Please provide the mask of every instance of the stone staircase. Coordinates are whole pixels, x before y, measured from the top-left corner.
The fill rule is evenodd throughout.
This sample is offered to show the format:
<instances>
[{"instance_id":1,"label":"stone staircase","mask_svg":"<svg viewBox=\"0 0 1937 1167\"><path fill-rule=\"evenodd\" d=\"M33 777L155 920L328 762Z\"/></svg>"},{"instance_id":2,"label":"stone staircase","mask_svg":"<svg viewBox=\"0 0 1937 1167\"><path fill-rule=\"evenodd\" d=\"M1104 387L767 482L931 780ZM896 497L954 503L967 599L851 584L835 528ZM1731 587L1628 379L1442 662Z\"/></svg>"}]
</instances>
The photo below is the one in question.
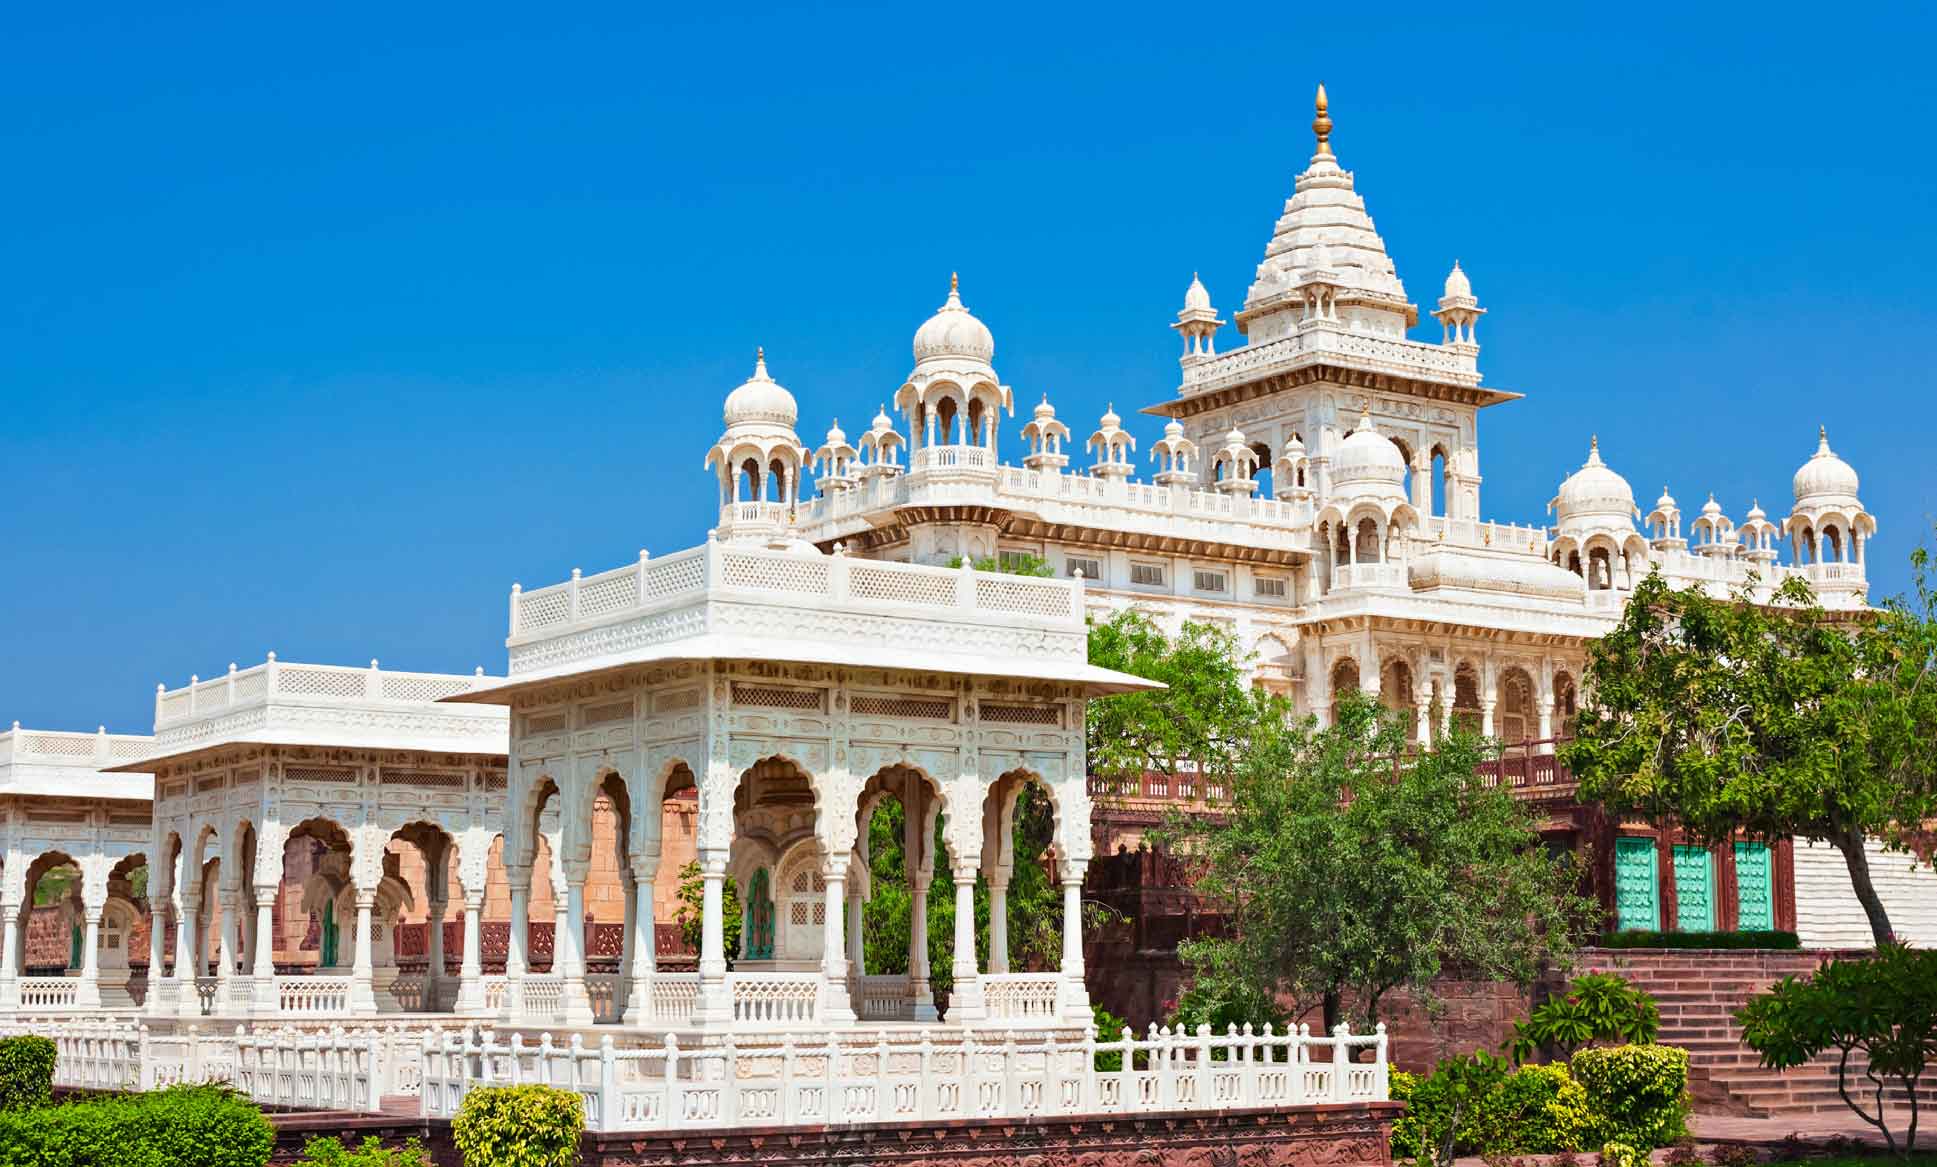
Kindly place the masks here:
<instances>
[{"instance_id":1,"label":"stone staircase","mask_svg":"<svg viewBox=\"0 0 1937 1167\"><path fill-rule=\"evenodd\" d=\"M1848 1111L1837 1090L1836 1056L1829 1055L1783 1073L1761 1067L1757 1054L1742 1042L1742 1030L1732 1014L1745 1000L1785 976L1804 976L1838 953L1824 950L1782 951L1637 949L1630 950L1596 949L1583 953L1582 970L1617 972L1656 998L1661 1014L1660 1042L1689 1050L1690 1088L1698 1112L1753 1117L1786 1116ZM1918 1090L1920 1105L1937 1104L1937 1083ZM1859 1062L1852 1062L1852 1085L1868 1086Z\"/></svg>"}]
</instances>

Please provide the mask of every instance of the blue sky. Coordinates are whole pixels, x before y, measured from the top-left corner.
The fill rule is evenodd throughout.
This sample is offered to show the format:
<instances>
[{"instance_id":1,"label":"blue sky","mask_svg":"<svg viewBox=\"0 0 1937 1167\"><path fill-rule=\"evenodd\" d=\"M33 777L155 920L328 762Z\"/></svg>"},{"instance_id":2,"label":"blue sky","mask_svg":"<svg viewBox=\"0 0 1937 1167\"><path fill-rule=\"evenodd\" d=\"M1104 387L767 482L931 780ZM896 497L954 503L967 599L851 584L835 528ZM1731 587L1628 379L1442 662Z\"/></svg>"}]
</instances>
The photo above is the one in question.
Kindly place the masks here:
<instances>
[{"instance_id":1,"label":"blue sky","mask_svg":"<svg viewBox=\"0 0 1937 1167\"><path fill-rule=\"evenodd\" d=\"M1487 382L1528 396L1482 415L1483 510L1497 520L1534 521L1593 433L1646 505L1665 481L1691 510L1712 491L1738 521L1754 496L1779 517L1820 422L1864 478L1877 594L1901 590L1937 503L1927 466L1934 211L1932 16L1907 7L1576 7L1062 6L842 9L685 6L132 6L20 7L0 44L0 404L0 723L144 731L155 689L264 656L438 670L502 669L506 592L695 543L707 526L715 488L700 462L757 343L800 401L807 438L837 415L854 434L908 372L910 337L960 270L966 302L995 330L998 369L1026 403L1046 390L1072 424L1171 396L1178 377L1170 322L1196 269L1227 316L1237 305L1310 144L1311 89L1328 84L1336 140L1416 302L1428 307L1456 256L1491 311L1480 331Z\"/></svg>"}]
</instances>

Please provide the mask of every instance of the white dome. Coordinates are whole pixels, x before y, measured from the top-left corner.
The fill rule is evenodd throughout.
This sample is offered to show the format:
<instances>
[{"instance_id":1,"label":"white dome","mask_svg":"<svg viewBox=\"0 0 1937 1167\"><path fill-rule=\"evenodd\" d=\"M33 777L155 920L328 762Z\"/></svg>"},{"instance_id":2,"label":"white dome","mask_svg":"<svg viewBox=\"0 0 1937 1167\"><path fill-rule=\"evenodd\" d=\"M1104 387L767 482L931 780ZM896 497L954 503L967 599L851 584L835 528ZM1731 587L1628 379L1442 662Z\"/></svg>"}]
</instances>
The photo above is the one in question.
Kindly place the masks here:
<instances>
[{"instance_id":1,"label":"white dome","mask_svg":"<svg viewBox=\"0 0 1937 1167\"><path fill-rule=\"evenodd\" d=\"M826 435L825 444L831 447L838 447L846 444L847 439L845 434L838 423L838 419L834 419Z\"/></svg>"},{"instance_id":2,"label":"white dome","mask_svg":"<svg viewBox=\"0 0 1937 1167\"><path fill-rule=\"evenodd\" d=\"M1192 280L1187 290L1184 305L1185 311L1208 311L1212 309L1211 299L1208 292L1195 272Z\"/></svg>"},{"instance_id":3,"label":"white dome","mask_svg":"<svg viewBox=\"0 0 1937 1167\"><path fill-rule=\"evenodd\" d=\"M1457 260L1445 281L1443 294L1446 299L1472 299L1472 290L1470 282Z\"/></svg>"},{"instance_id":4,"label":"white dome","mask_svg":"<svg viewBox=\"0 0 1937 1167\"><path fill-rule=\"evenodd\" d=\"M1591 440L1589 457L1580 469L1563 481L1553 504L1557 519L1564 525L1568 520L1593 516L1611 518L1623 523L1630 522L1636 510L1632 489L1626 480L1603 463L1598 452L1598 441Z\"/></svg>"},{"instance_id":5,"label":"white dome","mask_svg":"<svg viewBox=\"0 0 1937 1167\"><path fill-rule=\"evenodd\" d=\"M1172 441L1182 438L1184 434L1184 428L1180 422L1173 418L1167 422L1164 428L1165 438Z\"/></svg>"},{"instance_id":6,"label":"white dome","mask_svg":"<svg viewBox=\"0 0 1937 1167\"><path fill-rule=\"evenodd\" d=\"M1395 443L1379 432L1366 413L1362 413L1359 426L1344 440L1331 460L1331 484L1335 495L1359 497L1387 497L1399 502L1408 501L1405 489L1407 470L1404 457Z\"/></svg>"},{"instance_id":7,"label":"white dome","mask_svg":"<svg viewBox=\"0 0 1937 1167\"><path fill-rule=\"evenodd\" d=\"M1723 510L1711 491L1708 499L1700 511L1702 516L1712 519L1722 516Z\"/></svg>"},{"instance_id":8,"label":"white dome","mask_svg":"<svg viewBox=\"0 0 1937 1167\"><path fill-rule=\"evenodd\" d=\"M1045 420L1053 419L1056 414L1055 408L1049 403L1045 394L1039 404L1034 408L1033 415L1036 419Z\"/></svg>"},{"instance_id":9,"label":"white dome","mask_svg":"<svg viewBox=\"0 0 1937 1167\"><path fill-rule=\"evenodd\" d=\"M1798 504L1809 502L1854 501L1858 494L1859 478L1855 470L1831 450L1824 430L1819 429L1819 445L1817 451L1795 474L1793 479L1794 497Z\"/></svg>"},{"instance_id":10,"label":"white dome","mask_svg":"<svg viewBox=\"0 0 1937 1167\"><path fill-rule=\"evenodd\" d=\"M1668 487L1664 484L1663 492L1655 505L1658 510L1666 511L1677 509L1677 502L1668 491Z\"/></svg>"},{"instance_id":11,"label":"white dome","mask_svg":"<svg viewBox=\"0 0 1937 1167\"><path fill-rule=\"evenodd\" d=\"M957 279L952 274L950 292L946 303L918 329L913 342L913 353L917 362L936 358L957 357L987 363L993 361L994 343L991 331L961 304Z\"/></svg>"},{"instance_id":12,"label":"white dome","mask_svg":"<svg viewBox=\"0 0 1937 1167\"><path fill-rule=\"evenodd\" d=\"M725 424L768 423L792 427L797 419L797 404L790 392L769 377L762 349L757 352L756 368L752 377L727 396L723 412Z\"/></svg>"}]
</instances>

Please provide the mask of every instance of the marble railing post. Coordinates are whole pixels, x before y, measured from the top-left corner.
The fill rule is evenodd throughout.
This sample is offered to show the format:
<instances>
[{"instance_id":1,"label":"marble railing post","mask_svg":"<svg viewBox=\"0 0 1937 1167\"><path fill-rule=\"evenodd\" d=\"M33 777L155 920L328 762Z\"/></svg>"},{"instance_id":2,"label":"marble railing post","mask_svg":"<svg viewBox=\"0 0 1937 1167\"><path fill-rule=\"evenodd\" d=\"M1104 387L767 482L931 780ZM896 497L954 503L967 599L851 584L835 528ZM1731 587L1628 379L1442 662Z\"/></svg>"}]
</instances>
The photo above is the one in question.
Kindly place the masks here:
<instances>
[{"instance_id":1,"label":"marble railing post","mask_svg":"<svg viewBox=\"0 0 1937 1167\"><path fill-rule=\"evenodd\" d=\"M474 894L467 891L465 895L460 984L453 1011L460 1014L477 1015L485 1012L481 951L482 906L483 896L482 890Z\"/></svg>"},{"instance_id":2,"label":"marble railing post","mask_svg":"<svg viewBox=\"0 0 1937 1167\"><path fill-rule=\"evenodd\" d=\"M975 939L975 924L973 894L976 873L973 866L955 869L953 873L955 900L953 979L948 1009L948 1021L953 1025L985 1019L986 1008L979 976Z\"/></svg>"},{"instance_id":3,"label":"marble railing post","mask_svg":"<svg viewBox=\"0 0 1937 1167\"><path fill-rule=\"evenodd\" d=\"M376 893L374 889L366 890L359 888L355 892L356 910L356 927L352 971L349 992L349 1008L352 1015L371 1016L378 1012L374 989L373 932Z\"/></svg>"},{"instance_id":4,"label":"marble railing post","mask_svg":"<svg viewBox=\"0 0 1937 1167\"><path fill-rule=\"evenodd\" d=\"M428 900L426 950L427 959L422 1007L427 1012L441 1012L441 983L445 975L444 921L448 906L447 896L440 896Z\"/></svg>"},{"instance_id":5,"label":"marble railing post","mask_svg":"<svg viewBox=\"0 0 1937 1167\"><path fill-rule=\"evenodd\" d=\"M102 1003L99 985L99 944L103 907L90 905L84 908L84 929L82 963L79 982L76 988L76 1006L83 1008L98 1008Z\"/></svg>"},{"instance_id":6,"label":"marble railing post","mask_svg":"<svg viewBox=\"0 0 1937 1167\"><path fill-rule=\"evenodd\" d=\"M177 1015L185 1017L199 1017L201 1013L200 997L196 985L199 961L197 946L196 910L192 905L198 897L185 891L182 904L177 913L177 938L175 972L175 980L177 987Z\"/></svg>"},{"instance_id":7,"label":"marble railing post","mask_svg":"<svg viewBox=\"0 0 1937 1167\"><path fill-rule=\"evenodd\" d=\"M699 857L702 869L702 938L698 964L699 992L693 1020L695 1025L705 1028L724 1027L732 1022L732 1004L725 978L726 972L723 925L723 888L728 855L726 849L708 849L701 850Z\"/></svg>"},{"instance_id":8,"label":"marble railing post","mask_svg":"<svg viewBox=\"0 0 1937 1167\"><path fill-rule=\"evenodd\" d=\"M220 1012L228 1007L227 987L234 974L234 948L233 939L239 914L239 890L225 887L219 894L218 904L221 917L221 925L217 933L216 977L218 982L218 991L216 1012Z\"/></svg>"},{"instance_id":9,"label":"marble railing post","mask_svg":"<svg viewBox=\"0 0 1937 1167\"><path fill-rule=\"evenodd\" d=\"M280 891L279 885L256 885L254 889L255 909L255 930L252 968L251 1001L252 1013L259 1018L274 1017L280 1013L280 998L275 978L274 955L275 942L274 925L274 906Z\"/></svg>"},{"instance_id":10,"label":"marble railing post","mask_svg":"<svg viewBox=\"0 0 1937 1167\"><path fill-rule=\"evenodd\" d=\"M628 993L622 1016L624 1025L643 1026L650 1020L651 983L656 971L656 929L654 891L660 856L654 852L634 857L631 868L634 882L634 903L629 926L629 960L624 970L628 975Z\"/></svg>"},{"instance_id":11,"label":"marble railing post","mask_svg":"<svg viewBox=\"0 0 1937 1167\"><path fill-rule=\"evenodd\" d=\"M584 895L589 873L589 862L567 864L565 870L566 879L565 914L554 935L554 971L563 977L564 1024L577 1026L591 1025L594 1019L586 984Z\"/></svg>"},{"instance_id":12,"label":"marble railing post","mask_svg":"<svg viewBox=\"0 0 1937 1167\"><path fill-rule=\"evenodd\" d=\"M990 877L988 881L989 901L989 926L990 948L988 956L988 972L992 974L1003 974L1009 972L1009 962L1006 896L1009 878L1005 872Z\"/></svg>"},{"instance_id":13,"label":"marble railing post","mask_svg":"<svg viewBox=\"0 0 1937 1167\"><path fill-rule=\"evenodd\" d=\"M824 860L825 902L823 929L823 979L821 1020L826 1024L851 1024L855 1018L847 981L848 969L844 932L846 901L845 884L848 862L847 855L831 856Z\"/></svg>"},{"instance_id":14,"label":"marble railing post","mask_svg":"<svg viewBox=\"0 0 1937 1167\"><path fill-rule=\"evenodd\" d=\"M169 924L169 901L164 897L148 897L149 917L149 960L143 1009L148 1015L160 1015L165 1012L170 1001L164 989L165 984L166 940L165 931Z\"/></svg>"},{"instance_id":15,"label":"marble railing post","mask_svg":"<svg viewBox=\"0 0 1937 1167\"><path fill-rule=\"evenodd\" d=\"M938 1015L934 1002L930 975L927 901L930 879L917 873L911 881L911 917L909 967L909 992L914 1006L914 1021L935 1021Z\"/></svg>"},{"instance_id":16,"label":"marble railing post","mask_svg":"<svg viewBox=\"0 0 1937 1167\"><path fill-rule=\"evenodd\" d=\"M0 1008L13 1008L18 1006L18 981L22 958L18 921L23 913L23 902L0 902Z\"/></svg>"},{"instance_id":17,"label":"marble railing post","mask_svg":"<svg viewBox=\"0 0 1937 1167\"><path fill-rule=\"evenodd\" d=\"M1061 971L1063 978L1062 1011L1065 1021L1088 1023L1092 1020L1091 1006L1086 987L1083 942L1081 890L1087 864L1065 860L1061 865L1063 900L1063 925Z\"/></svg>"},{"instance_id":18,"label":"marble railing post","mask_svg":"<svg viewBox=\"0 0 1937 1167\"><path fill-rule=\"evenodd\" d=\"M509 1022L515 1023L523 1020L523 979L528 973L530 867L519 869L507 869L509 900L509 931L505 967L506 983L502 1016Z\"/></svg>"}]
</instances>

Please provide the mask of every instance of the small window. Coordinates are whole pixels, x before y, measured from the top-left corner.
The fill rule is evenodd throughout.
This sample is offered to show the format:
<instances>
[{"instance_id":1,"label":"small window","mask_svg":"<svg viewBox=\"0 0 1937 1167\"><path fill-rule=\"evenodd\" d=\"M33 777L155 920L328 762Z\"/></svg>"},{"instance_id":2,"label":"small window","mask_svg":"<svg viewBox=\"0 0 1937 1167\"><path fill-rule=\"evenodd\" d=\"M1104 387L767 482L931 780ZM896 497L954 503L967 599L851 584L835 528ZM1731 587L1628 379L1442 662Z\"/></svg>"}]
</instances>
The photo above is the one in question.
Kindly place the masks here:
<instances>
[{"instance_id":1,"label":"small window","mask_svg":"<svg viewBox=\"0 0 1937 1167\"><path fill-rule=\"evenodd\" d=\"M1194 570L1194 587L1199 592L1222 593L1227 590L1227 577L1223 572L1202 570Z\"/></svg>"},{"instance_id":2,"label":"small window","mask_svg":"<svg viewBox=\"0 0 1937 1167\"><path fill-rule=\"evenodd\" d=\"M999 567L1005 572L1013 572L1040 562L1040 556L1029 550L1000 550L998 554Z\"/></svg>"},{"instance_id":3,"label":"small window","mask_svg":"<svg viewBox=\"0 0 1937 1167\"><path fill-rule=\"evenodd\" d=\"M1286 579L1282 577L1257 577L1254 582L1256 596L1260 598L1275 599L1283 599L1287 597L1288 592Z\"/></svg>"},{"instance_id":4,"label":"small window","mask_svg":"<svg viewBox=\"0 0 1937 1167\"><path fill-rule=\"evenodd\" d=\"M1065 576L1075 577L1079 572L1087 580L1094 581L1102 579L1102 569L1100 560L1089 558L1078 558L1072 557L1065 560Z\"/></svg>"},{"instance_id":5,"label":"small window","mask_svg":"<svg viewBox=\"0 0 1937 1167\"><path fill-rule=\"evenodd\" d=\"M1166 579L1164 566L1158 564L1135 563L1131 564L1131 583L1136 586L1161 587L1165 585Z\"/></svg>"}]
</instances>

